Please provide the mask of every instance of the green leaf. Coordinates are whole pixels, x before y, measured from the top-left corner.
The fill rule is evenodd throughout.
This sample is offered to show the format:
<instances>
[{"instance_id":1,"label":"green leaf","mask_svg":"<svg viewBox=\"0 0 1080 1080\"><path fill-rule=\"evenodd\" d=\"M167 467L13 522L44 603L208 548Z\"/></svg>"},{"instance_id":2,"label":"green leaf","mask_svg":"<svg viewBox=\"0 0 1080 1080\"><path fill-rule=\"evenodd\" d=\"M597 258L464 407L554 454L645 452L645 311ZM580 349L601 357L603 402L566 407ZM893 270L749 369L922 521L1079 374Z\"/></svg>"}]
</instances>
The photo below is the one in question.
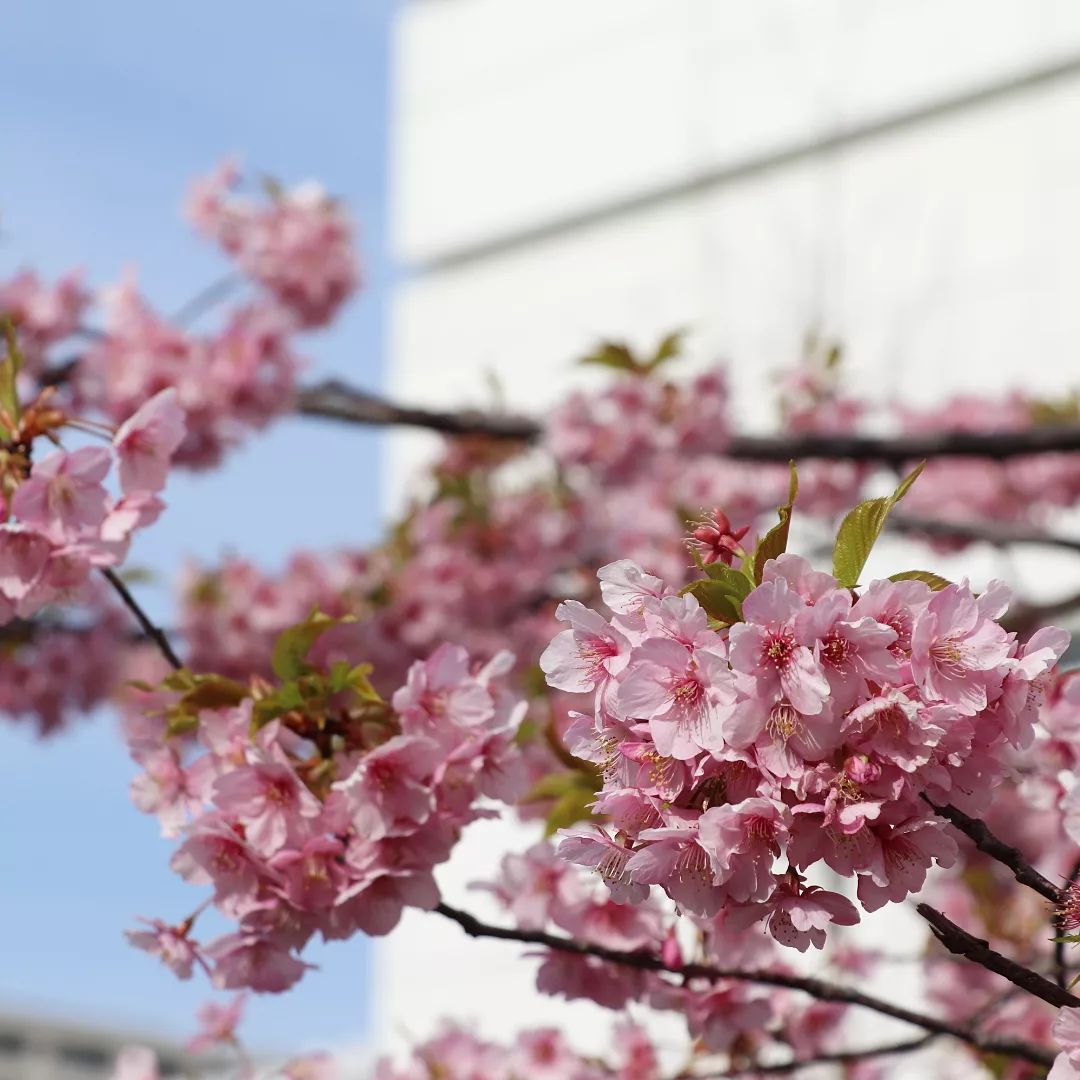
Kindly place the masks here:
<instances>
[{"instance_id":1,"label":"green leaf","mask_svg":"<svg viewBox=\"0 0 1080 1080\"><path fill-rule=\"evenodd\" d=\"M579 363L584 366L601 366L636 374L641 372L641 365L629 347L625 343L610 341L603 341L590 353L580 359Z\"/></svg>"},{"instance_id":2,"label":"green leaf","mask_svg":"<svg viewBox=\"0 0 1080 1080\"><path fill-rule=\"evenodd\" d=\"M915 580L924 582L934 591L939 591L953 584L951 581L933 572L920 570L911 570L889 575L888 580L895 582L907 580Z\"/></svg>"},{"instance_id":3,"label":"green leaf","mask_svg":"<svg viewBox=\"0 0 1080 1080\"><path fill-rule=\"evenodd\" d=\"M720 583L734 595L743 600L753 589L754 585L742 571L718 561L704 567L705 572L709 579Z\"/></svg>"},{"instance_id":4,"label":"green leaf","mask_svg":"<svg viewBox=\"0 0 1080 1080\"><path fill-rule=\"evenodd\" d=\"M519 726L513 738L515 745L524 746L536 740L541 734L540 726L534 718L527 716Z\"/></svg>"},{"instance_id":5,"label":"green leaf","mask_svg":"<svg viewBox=\"0 0 1080 1080\"><path fill-rule=\"evenodd\" d=\"M306 708L307 700L299 683L291 681L284 684L272 693L255 701L252 710L251 727L253 734L271 721L292 711Z\"/></svg>"},{"instance_id":6,"label":"green leaf","mask_svg":"<svg viewBox=\"0 0 1080 1080\"><path fill-rule=\"evenodd\" d=\"M524 803L532 803L554 798L560 798L576 788L587 788L590 794L595 794L598 788L593 774L577 770L567 770L562 772L550 773L541 778L520 801Z\"/></svg>"},{"instance_id":7,"label":"green leaf","mask_svg":"<svg viewBox=\"0 0 1080 1080\"><path fill-rule=\"evenodd\" d=\"M798 490L798 481L795 461L789 463L790 474L788 503L778 508L779 522L762 539L755 550L753 562L753 581L755 585L761 583L765 564L770 560L786 552L789 535L791 517Z\"/></svg>"},{"instance_id":8,"label":"green leaf","mask_svg":"<svg viewBox=\"0 0 1080 1080\"><path fill-rule=\"evenodd\" d=\"M833 574L841 586L849 588L855 587L873 547L880 535L887 517L893 506L902 499L925 467L924 461L904 478L891 496L867 500L859 504L846 515L838 530L833 557Z\"/></svg>"},{"instance_id":9,"label":"green leaf","mask_svg":"<svg viewBox=\"0 0 1080 1080\"><path fill-rule=\"evenodd\" d=\"M541 778L521 801L525 803L541 802L550 799L555 800L546 819L545 836L550 836L559 829L568 827L579 821L592 818L591 805L595 800L600 784L600 778L593 773L572 770L564 772L550 774Z\"/></svg>"},{"instance_id":10,"label":"green leaf","mask_svg":"<svg viewBox=\"0 0 1080 1080\"><path fill-rule=\"evenodd\" d=\"M187 713L180 711L168 711L166 725L166 734L171 737L177 737L189 734L197 730L199 722L197 715Z\"/></svg>"},{"instance_id":11,"label":"green leaf","mask_svg":"<svg viewBox=\"0 0 1080 1080\"><path fill-rule=\"evenodd\" d=\"M636 375L647 375L668 361L680 355L686 331L679 329L669 333L660 340L649 359L640 359L626 343L614 341L603 341L590 353L580 359L579 363L583 365L602 366Z\"/></svg>"},{"instance_id":12,"label":"green leaf","mask_svg":"<svg viewBox=\"0 0 1080 1080\"><path fill-rule=\"evenodd\" d=\"M352 665L345 661L337 661L331 667L326 683L326 689L329 694L336 694L351 688L359 699L367 701L381 702L382 699L369 680L369 676L373 669L371 664Z\"/></svg>"},{"instance_id":13,"label":"green leaf","mask_svg":"<svg viewBox=\"0 0 1080 1080\"><path fill-rule=\"evenodd\" d=\"M649 370L653 370L669 360L677 357L682 353L683 342L687 332L685 329L678 329L664 336L658 344L651 359L648 364Z\"/></svg>"},{"instance_id":14,"label":"green leaf","mask_svg":"<svg viewBox=\"0 0 1080 1080\"><path fill-rule=\"evenodd\" d=\"M233 707L241 703L247 695L247 689L240 684L219 676L196 676L197 682L193 688L184 694L181 700L184 706L189 710L217 709Z\"/></svg>"},{"instance_id":15,"label":"green leaf","mask_svg":"<svg viewBox=\"0 0 1080 1080\"><path fill-rule=\"evenodd\" d=\"M907 476L903 478L891 497L891 503L894 505L904 497L924 470L927 464L925 460L917 465Z\"/></svg>"},{"instance_id":16,"label":"green leaf","mask_svg":"<svg viewBox=\"0 0 1080 1080\"><path fill-rule=\"evenodd\" d=\"M560 829L570 827L580 821L594 818L590 805L595 801L595 793L580 787L568 792L556 802L549 812L545 822L544 837L550 837Z\"/></svg>"},{"instance_id":17,"label":"green leaf","mask_svg":"<svg viewBox=\"0 0 1080 1080\"><path fill-rule=\"evenodd\" d=\"M349 675L348 684L352 689L357 697L363 701L382 703L383 699L370 681L368 677L373 668L372 664L360 664L353 667Z\"/></svg>"},{"instance_id":18,"label":"green leaf","mask_svg":"<svg viewBox=\"0 0 1080 1080\"><path fill-rule=\"evenodd\" d=\"M196 712L200 710L233 707L248 697L248 689L237 681L215 674L196 674L185 667L169 674L161 682L160 687L180 694L178 706L190 712Z\"/></svg>"},{"instance_id":19,"label":"green leaf","mask_svg":"<svg viewBox=\"0 0 1080 1080\"><path fill-rule=\"evenodd\" d=\"M693 595L709 618L725 625L730 625L742 621L741 597L732 591L726 582L709 579L701 579L692 583L680 590L680 595Z\"/></svg>"},{"instance_id":20,"label":"green leaf","mask_svg":"<svg viewBox=\"0 0 1080 1080\"><path fill-rule=\"evenodd\" d=\"M6 355L0 363L0 405L6 415L17 428L21 417L21 412L17 389L17 376L23 364L23 357L18 345L14 323L10 317L0 318L0 324L6 344ZM0 430L5 431L8 439L13 438L15 434L15 429L7 430L7 425L0 424Z\"/></svg>"},{"instance_id":21,"label":"green leaf","mask_svg":"<svg viewBox=\"0 0 1080 1080\"><path fill-rule=\"evenodd\" d=\"M279 635L273 647L271 662L274 673L284 681L298 678L312 670L306 658L317 639L328 630L339 625L355 621L355 616L332 617L314 609L305 621L290 628Z\"/></svg>"}]
</instances>

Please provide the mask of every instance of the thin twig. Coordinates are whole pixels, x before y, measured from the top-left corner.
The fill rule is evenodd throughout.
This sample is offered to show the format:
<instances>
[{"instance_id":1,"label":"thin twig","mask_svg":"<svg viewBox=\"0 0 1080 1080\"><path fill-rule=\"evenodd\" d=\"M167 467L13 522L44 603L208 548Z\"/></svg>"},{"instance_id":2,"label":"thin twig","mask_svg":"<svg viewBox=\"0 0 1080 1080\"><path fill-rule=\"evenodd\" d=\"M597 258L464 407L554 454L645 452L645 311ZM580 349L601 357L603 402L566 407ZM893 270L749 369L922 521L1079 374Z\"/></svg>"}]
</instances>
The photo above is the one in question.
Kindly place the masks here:
<instances>
[{"instance_id":1,"label":"thin twig","mask_svg":"<svg viewBox=\"0 0 1080 1080\"><path fill-rule=\"evenodd\" d=\"M744 1075L753 1076L764 1074L782 1075L820 1064L841 1064L860 1061L869 1058L918 1051L939 1037L936 1033L929 1032L919 1037L862 1050L852 1050L827 1053L768 1066L757 1065L744 1072L731 1072L722 1074L725 1079ZM973 1028L1018 992L1016 986L1009 986L1006 990L992 998L965 1019L966 1025ZM686 1080L712 1080L712 1074L702 1074L698 1075L687 1073Z\"/></svg>"},{"instance_id":2,"label":"thin twig","mask_svg":"<svg viewBox=\"0 0 1080 1080\"><path fill-rule=\"evenodd\" d=\"M1061 891L1029 864L1020 851L997 838L982 821L974 819L951 805L938 806L923 793L921 797L938 814L971 839L980 851L1009 868L1018 882L1035 891L1057 906L1061 900Z\"/></svg>"},{"instance_id":3,"label":"thin twig","mask_svg":"<svg viewBox=\"0 0 1080 1080\"><path fill-rule=\"evenodd\" d=\"M923 902L916 906L917 913L928 922L935 937L954 955L961 956L1007 979L1016 986L1058 1008L1080 1006L1080 1000L1040 974L1017 963L992 949L987 941L976 937L954 923L940 912Z\"/></svg>"},{"instance_id":4,"label":"thin twig","mask_svg":"<svg viewBox=\"0 0 1080 1080\"><path fill-rule=\"evenodd\" d=\"M847 1064L894 1054L911 1053L923 1048L940 1036L935 1033L929 1032L922 1036L875 1047L826 1053L776 1064L756 1064L748 1069L721 1073L688 1074L687 1080L727 1080L738 1077L756 1077L764 1075L787 1075L812 1066L831 1064Z\"/></svg>"},{"instance_id":5,"label":"thin twig","mask_svg":"<svg viewBox=\"0 0 1080 1080\"><path fill-rule=\"evenodd\" d=\"M123 603L135 617L146 636L154 642L168 663L176 670L183 668L184 664L177 655L164 631L153 623L134 597L118 574L109 567L103 567L102 574L118 594Z\"/></svg>"},{"instance_id":6,"label":"thin twig","mask_svg":"<svg viewBox=\"0 0 1080 1080\"><path fill-rule=\"evenodd\" d=\"M950 1023L946 1020L922 1014L843 986L812 977L803 977L779 971L731 969L698 964L671 965L658 956L644 951L624 952L540 931L498 927L483 923L469 914L441 902L434 910L459 925L467 935L540 945L553 950L582 957L591 957L639 970L676 975L683 979L699 979L713 981L725 979L778 987L805 993L820 1000L859 1006L913 1025L929 1032L951 1036L982 1051L1016 1057L1039 1064L1050 1065L1056 1054L1052 1049L1021 1040L990 1038L969 1026Z\"/></svg>"},{"instance_id":7,"label":"thin twig","mask_svg":"<svg viewBox=\"0 0 1080 1080\"><path fill-rule=\"evenodd\" d=\"M735 435L723 453L730 458L785 463L794 458L848 459L898 465L924 458L947 456L981 457L998 460L1030 454L1080 451L1080 425L1037 425L1022 430L977 432L959 431L893 436L842 434L803 434L778 437ZM334 379L300 390L296 409L300 414L366 425L398 425L422 427L442 433L482 435L525 442L537 441L544 427L534 419L473 410L434 410L400 404Z\"/></svg>"},{"instance_id":8,"label":"thin twig","mask_svg":"<svg viewBox=\"0 0 1080 1080\"><path fill-rule=\"evenodd\" d=\"M178 326L185 327L191 324L201 315L232 295L244 282L244 278L236 273L229 273L206 286L191 298L174 313L172 320Z\"/></svg>"}]
</instances>

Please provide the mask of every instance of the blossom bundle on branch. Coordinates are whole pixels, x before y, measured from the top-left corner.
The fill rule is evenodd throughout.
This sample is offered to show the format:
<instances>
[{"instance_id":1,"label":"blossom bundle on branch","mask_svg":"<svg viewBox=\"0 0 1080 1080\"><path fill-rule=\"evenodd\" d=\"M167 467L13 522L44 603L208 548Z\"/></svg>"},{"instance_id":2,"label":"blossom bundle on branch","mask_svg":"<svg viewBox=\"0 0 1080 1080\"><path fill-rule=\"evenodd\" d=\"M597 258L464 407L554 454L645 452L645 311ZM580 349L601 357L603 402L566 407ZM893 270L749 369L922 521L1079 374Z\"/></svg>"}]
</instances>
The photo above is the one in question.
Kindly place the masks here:
<instances>
[{"instance_id":1,"label":"blossom bundle on branch","mask_svg":"<svg viewBox=\"0 0 1080 1080\"><path fill-rule=\"evenodd\" d=\"M1009 592L996 581L979 597L968 587L917 571L859 585L866 558L889 509L906 493L914 474L891 497L860 504L839 528L832 574L815 570L804 558L784 552L795 487L776 527L739 569L712 563L705 576L679 593L631 562L618 562L599 571L609 617L569 601L558 612L568 626L540 659L550 686L590 696L592 711L579 716L569 735L571 751L600 768L605 785L594 807L610 824L564 832L560 852L570 860L597 868L617 899L636 904L657 884L684 910L709 919L723 912L726 927L763 922L777 942L799 949L822 946L829 926L856 923L859 912L847 898L809 883L805 875L822 866L855 882L859 904L868 912L919 891L931 864L951 865L957 845L919 795L978 814L987 808L1003 770L1002 749L1031 743L1043 684L1069 641L1066 632L1045 627L1023 645L1001 627Z\"/></svg>"},{"instance_id":2,"label":"blossom bundle on branch","mask_svg":"<svg viewBox=\"0 0 1080 1080\"><path fill-rule=\"evenodd\" d=\"M194 917L174 926L154 920L147 931L133 931L132 941L158 955L182 978L201 965L219 987L277 992L294 985L308 966L298 955L314 934L329 940L390 932L406 906L431 910L441 899L431 871L448 857L464 825L486 814L483 799L513 800L520 793L524 777L515 736L524 708L505 690L508 654L476 667L462 649L447 645L410 669L406 682L387 703L370 686L368 666L339 662L322 671L305 659L311 644L335 621L316 615L280 638L274 653L275 682L257 679L247 686L222 677L176 672L157 689L142 686L144 713L125 725L130 751L143 770L133 783L132 796L139 809L158 815L164 835L181 838L171 865L187 882L212 888L212 902L236 927L204 947L190 936Z\"/></svg>"}]
</instances>

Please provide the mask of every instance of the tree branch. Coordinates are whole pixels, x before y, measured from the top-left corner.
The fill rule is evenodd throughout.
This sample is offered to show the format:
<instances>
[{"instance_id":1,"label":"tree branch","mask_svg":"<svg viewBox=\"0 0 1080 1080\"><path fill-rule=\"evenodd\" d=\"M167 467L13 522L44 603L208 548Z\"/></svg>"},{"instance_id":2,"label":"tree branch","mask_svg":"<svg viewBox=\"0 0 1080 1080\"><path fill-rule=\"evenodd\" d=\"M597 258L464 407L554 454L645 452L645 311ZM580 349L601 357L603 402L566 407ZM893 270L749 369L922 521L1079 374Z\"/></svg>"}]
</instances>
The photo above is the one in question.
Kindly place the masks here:
<instances>
[{"instance_id":1,"label":"tree branch","mask_svg":"<svg viewBox=\"0 0 1080 1080\"><path fill-rule=\"evenodd\" d=\"M134 616L145 634L157 647L167 662L176 670L181 669L184 665L174 650L164 631L155 625L138 603L121 578L114 570L108 567L102 567L102 574L118 594L122 602Z\"/></svg>"},{"instance_id":2,"label":"tree branch","mask_svg":"<svg viewBox=\"0 0 1080 1080\"><path fill-rule=\"evenodd\" d=\"M756 1064L746 1070L728 1071L721 1074L709 1073L687 1075L686 1080L728 1080L739 1076L756 1077L764 1075L787 1075L816 1065L857 1063L866 1059L913 1052L923 1048L940 1036L934 1033L927 1033L920 1037L869 1048L818 1054L808 1058L796 1059L772 1065Z\"/></svg>"},{"instance_id":3,"label":"tree branch","mask_svg":"<svg viewBox=\"0 0 1080 1080\"><path fill-rule=\"evenodd\" d=\"M1009 868L1018 882L1037 892L1056 906L1061 902L1061 891L1029 864L1020 851L998 839L983 822L972 818L951 805L938 806L922 793L921 798L938 814L971 839L980 851Z\"/></svg>"},{"instance_id":4,"label":"tree branch","mask_svg":"<svg viewBox=\"0 0 1080 1080\"><path fill-rule=\"evenodd\" d=\"M834 434L808 434L777 437L734 435L724 455L739 459L782 463L801 458L841 459L878 462L893 465L942 456L986 457L997 461L1028 454L1080 451L1080 425L1038 425L1023 430L979 432L957 431L911 435L889 436ZM471 410L435 410L399 404L381 396L357 389L339 380L330 380L300 390L296 410L304 415L366 425L396 424L420 427L446 434L489 436L526 442L536 441L542 433L542 424L530 418Z\"/></svg>"},{"instance_id":5,"label":"tree branch","mask_svg":"<svg viewBox=\"0 0 1080 1080\"><path fill-rule=\"evenodd\" d=\"M172 316L172 321L182 328L193 322L203 314L225 300L244 284L245 280L239 273L228 273L206 286L184 303Z\"/></svg>"},{"instance_id":6,"label":"tree branch","mask_svg":"<svg viewBox=\"0 0 1080 1080\"><path fill-rule=\"evenodd\" d=\"M923 902L916 906L917 913L928 922L935 937L954 955L961 956L1007 979L1020 988L1057 1008L1080 1006L1080 1000L1040 974L1021 965L990 948L988 942L975 936L953 923L940 912Z\"/></svg>"},{"instance_id":7,"label":"tree branch","mask_svg":"<svg viewBox=\"0 0 1080 1080\"><path fill-rule=\"evenodd\" d=\"M584 957L591 957L643 971L672 974L685 979L700 979L712 981L727 979L777 987L802 992L823 1001L832 1001L862 1007L921 1028L927 1032L951 1036L981 1051L1016 1057L1039 1064L1050 1065L1053 1061L1056 1051L1021 1040L989 1038L971 1027L915 1012L849 988L812 977L803 977L778 971L730 969L698 964L670 965L654 954L643 951L628 952L611 949L544 932L494 926L484 923L467 913L441 902L434 910L459 925L471 937L483 937L540 945L556 951Z\"/></svg>"},{"instance_id":8,"label":"tree branch","mask_svg":"<svg viewBox=\"0 0 1080 1080\"><path fill-rule=\"evenodd\" d=\"M352 387L338 380L332 379L316 385L301 389L297 397L296 410L299 414L364 425L395 425L419 427L446 435L478 435L524 442L537 441L542 429L538 423L530 419L473 410L447 411L400 405L378 395Z\"/></svg>"}]
</instances>

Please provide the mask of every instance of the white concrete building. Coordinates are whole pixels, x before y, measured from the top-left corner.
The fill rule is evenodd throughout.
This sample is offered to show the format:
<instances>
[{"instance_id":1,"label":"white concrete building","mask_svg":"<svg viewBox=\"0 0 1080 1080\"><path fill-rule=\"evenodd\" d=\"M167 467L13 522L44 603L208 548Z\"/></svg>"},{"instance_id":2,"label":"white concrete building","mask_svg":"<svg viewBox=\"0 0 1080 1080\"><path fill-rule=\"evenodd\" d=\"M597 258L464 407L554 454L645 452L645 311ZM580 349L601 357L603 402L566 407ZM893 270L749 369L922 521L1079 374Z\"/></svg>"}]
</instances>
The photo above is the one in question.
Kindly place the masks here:
<instances>
[{"instance_id":1,"label":"white concrete building","mask_svg":"<svg viewBox=\"0 0 1080 1080\"><path fill-rule=\"evenodd\" d=\"M124 1046L145 1046L156 1053L161 1077L165 1080L185 1076L199 1075L210 1078L223 1075L227 1063L221 1055L193 1057L178 1046L146 1033L125 1032L34 1015L2 1013L0 1017L0 1080L105 1080L113 1074L117 1055Z\"/></svg>"},{"instance_id":2,"label":"white concrete building","mask_svg":"<svg viewBox=\"0 0 1080 1080\"><path fill-rule=\"evenodd\" d=\"M389 392L414 403L489 404L485 373L495 373L509 407L533 412L588 375L571 362L601 335L649 343L674 326L690 326L696 362L729 356L742 426L767 429L772 413L770 375L795 357L809 329L844 340L853 379L877 394L929 401L949 391L1021 384L1054 393L1080 380L1080 6L1065 0L754 0L417 0L404 6L397 29L392 206L396 255L412 272L392 301ZM512 945L466 941L455 927L416 915L378 948L378 1031L424 1034L442 1013L473 1018L492 1035L548 1020L601 1045L611 1022L600 1010L539 999L530 988L533 969ZM479 830L443 875L449 901L486 910L465 883L490 869L512 829ZM430 444L421 434L394 435L387 473L392 501ZM993 556L985 551L965 558L973 578L991 569ZM1074 561L1042 558L1038 566L1076 577ZM1030 580L1032 564L1019 557L1009 574ZM882 932L896 935L906 924L900 911Z\"/></svg>"}]
</instances>

